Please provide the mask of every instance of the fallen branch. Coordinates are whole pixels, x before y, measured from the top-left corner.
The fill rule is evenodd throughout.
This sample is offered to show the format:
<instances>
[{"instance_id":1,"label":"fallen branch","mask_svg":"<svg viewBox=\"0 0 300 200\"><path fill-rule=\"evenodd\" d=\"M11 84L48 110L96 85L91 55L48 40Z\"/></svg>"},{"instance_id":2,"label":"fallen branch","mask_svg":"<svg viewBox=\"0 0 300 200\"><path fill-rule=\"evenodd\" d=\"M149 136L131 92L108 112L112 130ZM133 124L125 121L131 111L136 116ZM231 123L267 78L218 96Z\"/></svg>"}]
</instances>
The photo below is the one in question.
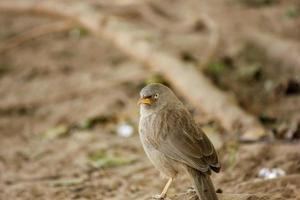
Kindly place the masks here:
<instances>
[{"instance_id":1,"label":"fallen branch","mask_svg":"<svg viewBox=\"0 0 300 200\"><path fill-rule=\"evenodd\" d=\"M267 56L272 59L276 60L283 64L292 69L300 69L300 44L289 40L277 37L275 35L269 34L252 29L247 29L243 32L246 37L246 41L247 40L265 51Z\"/></svg>"},{"instance_id":2,"label":"fallen branch","mask_svg":"<svg viewBox=\"0 0 300 200\"><path fill-rule=\"evenodd\" d=\"M74 27L75 26L74 22L70 21L64 21L62 22L56 22L49 24L43 25L32 29L14 37L4 41L0 47L0 54L4 53L17 47L24 43L38 38L49 34L67 31Z\"/></svg>"},{"instance_id":3,"label":"fallen branch","mask_svg":"<svg viewBox=\"0 0 300 200\"><path fill-rule=\"evenodd\" d=\"M207 29L209 34L208 42L209 44L206 50L205 54L198 65L199 65L201 70L202 69L209 64L217 52L218 48L220 44L220 36L219 27L211 17L203 13L195 13L193 18L185 20L174 20L174 17L166 17L169 15L167 6L163 1L159 1L155 3L152 1L148 1L136 3L122 4L124 3L119 4L102 1L92 1L94 5L98 6L104 10L106 14L115 15L123 15L128 16L136 14L143 18L144 20L160 30L170 33L183 34L199 31L199 27ZM197 2L192 3L195 7L199 6ZM159 12L154 11L159 8ZM165 14L158 14L163 13Z\"/></svg>"},{"instance_id":4,"label":"fallen branch","mask_svg":"<svg viewBox=\"0 0 300 200\"><path fill-rule=\"evenodd\" d=\"M109 15L120 16L126 16L137 15L143 19L147 22L160 30L168 32L179 33L185 33L197 31L197 27L200 23L206 27L206 22L198 18L190 20L181 20L175 19L168 13L166 9L162 8L160 4L165 3L160 1L156 2L151 0L149 1L144 1L136 3L126 3L128 4L120 3L113 3L105 1L92 1L93 5L94 5L100 8L102 12Z\"/></svg>"},{"instance_id":5,"label":"fallen branch","mask_svg":"<svg viewBox=\"0 0 300 200\"><path fill-rule=\"evenodd\" d=\"M159 72L164 75L175 88L182 94L197 108L202 110L217 119L226 130L230 133L234 133L238 131L242 132L244 139L255 140L267 134L264 127L257 121L255 117L247 113L243 110L228 96L214 86L203 74L198 71L194 65L185 63L175 56L160 49L156 43L147 36L141 34L140 28L119 18L103 16L89 5L83 2L72 2L72 4L49 1L1 1L0 6L0 10L12 11L41 13L59 16L76 21L96 35L113 42L116 46L122 50L128 55L148 65L151 69Z\"/></svg>"}]
</instances>

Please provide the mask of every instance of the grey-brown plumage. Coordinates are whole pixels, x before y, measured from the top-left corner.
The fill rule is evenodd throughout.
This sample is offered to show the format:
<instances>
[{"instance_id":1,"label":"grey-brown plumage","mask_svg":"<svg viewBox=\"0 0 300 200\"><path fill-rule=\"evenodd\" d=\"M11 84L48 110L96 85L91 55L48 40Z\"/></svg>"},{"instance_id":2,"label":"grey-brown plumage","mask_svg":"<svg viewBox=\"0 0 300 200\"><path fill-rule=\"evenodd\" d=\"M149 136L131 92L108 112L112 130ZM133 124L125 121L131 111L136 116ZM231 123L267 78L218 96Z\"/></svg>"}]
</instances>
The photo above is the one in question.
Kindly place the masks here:
<instances>
[{"instance_id":1,"label":"grey-brown plumage","mask_svg":"<svg viewBox=\"0 0 300 200\"><path fill-rule=\"evenodd\" d=\"M147 155L155 167L166 177L170 179L160 197L164 197L169 186L172 181L177 175L179 167L183 166L193 178L197 193L201 200L217 200L215 190L210 178L211 170L219 173L220 165L217 154L211 142L195 122L190 114L182 103L169 88L161 84L154 83L148 85L141 90L140 94L141 98L139 102L141 104L140 111L140 120L139 129L141 142Z\"/></svg>"}]
</instances>

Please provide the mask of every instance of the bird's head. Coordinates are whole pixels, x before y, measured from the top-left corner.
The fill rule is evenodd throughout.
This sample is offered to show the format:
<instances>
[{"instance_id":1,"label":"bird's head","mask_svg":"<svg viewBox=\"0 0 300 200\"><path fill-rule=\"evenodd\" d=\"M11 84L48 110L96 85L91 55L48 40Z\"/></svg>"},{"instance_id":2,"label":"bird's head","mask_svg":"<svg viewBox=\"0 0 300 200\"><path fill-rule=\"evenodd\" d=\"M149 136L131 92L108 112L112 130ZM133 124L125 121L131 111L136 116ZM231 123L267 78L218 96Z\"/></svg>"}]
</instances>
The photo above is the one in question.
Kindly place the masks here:
<instances>
[{"instance_id":1,"label":"bird's head","mask_svg":"<svg viewBox=\"0 0 300 200\"><path fill-rule=\"evenodd\" d=\"M140 98L138 102L141 108L141 112L154 112L159 110L169 105L176 104L180 102L173 92L166 86L162 84L158 83L151 83L144 87L140 92Z\"/></svg>"}]
</instances>

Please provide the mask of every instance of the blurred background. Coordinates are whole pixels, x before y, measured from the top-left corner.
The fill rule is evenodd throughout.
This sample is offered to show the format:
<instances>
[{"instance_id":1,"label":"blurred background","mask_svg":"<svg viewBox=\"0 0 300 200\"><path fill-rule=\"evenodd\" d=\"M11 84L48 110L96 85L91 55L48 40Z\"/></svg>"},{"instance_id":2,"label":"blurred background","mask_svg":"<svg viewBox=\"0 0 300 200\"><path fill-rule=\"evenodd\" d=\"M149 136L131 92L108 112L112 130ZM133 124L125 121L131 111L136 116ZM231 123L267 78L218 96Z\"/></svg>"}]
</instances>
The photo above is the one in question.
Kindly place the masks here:
<instances>
[{"instance_id":1,"label":"blurred background","mask_svg":"<svg viewBox=\"0 0 300 200\"><path fill-rule=\"evenodd\" d=\"M214 174L213 179L222 199L278 199L300 199L300 4L299 0L163 0L43 0L0 0L0 199L72 199L115 200L128 199L137 200L150 199L152 195L159 193L165 182L147 159L140 144L138 132L139 109L136 105L140 89L148 83L159 82L170 86L193 114L196 120L210 138L218 150L223 168L220 174ZM187 191L192 184L187 175L181 174L171 187L169 196L173 200L189 199L191 194Z\"/></svg>"}]
</instances>

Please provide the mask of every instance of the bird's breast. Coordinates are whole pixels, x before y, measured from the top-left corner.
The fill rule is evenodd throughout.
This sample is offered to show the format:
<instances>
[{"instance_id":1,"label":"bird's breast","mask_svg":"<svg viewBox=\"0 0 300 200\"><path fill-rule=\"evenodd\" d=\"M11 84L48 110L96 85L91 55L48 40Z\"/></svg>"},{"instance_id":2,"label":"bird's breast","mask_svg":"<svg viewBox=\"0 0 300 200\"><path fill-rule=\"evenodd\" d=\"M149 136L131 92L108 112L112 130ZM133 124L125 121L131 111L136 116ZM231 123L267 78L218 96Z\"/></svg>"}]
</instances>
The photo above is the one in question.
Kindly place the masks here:
<instances>
[{"instance_id":1,"label":"bird's breast","mask_svg":"<svg viewBox=\"0 0 300 200\"><path fill-rule=\"evenodd\" d=\"M165 130L164 125L165 127L165 122L161 120L159 115L155 114L153 114L145 117L141 117L140 120L139 131L142 142L144 142L157 148L159 145L160 138L163 134L162 130Z\"/></svg>"},{"instance_id":2,"label":"bird's breast","mask_svg":"<svg viewBox=\"0 0 300 200\"><path fill-rule=\"evenodd\" d=\"M177 172L177 165L178 165L176 161L169 158L165 155L159 151L157 149L159 145L159 131L161 124L156 120L160 120L154 115L150 116L148 116L145 118L141 117L140 120L139 130L140 136L141 141L146 154L152 163L161 173L164 177L168 177L168 178L172 177L174 178L176 176Z\"/></svg>"}]
</instances>

